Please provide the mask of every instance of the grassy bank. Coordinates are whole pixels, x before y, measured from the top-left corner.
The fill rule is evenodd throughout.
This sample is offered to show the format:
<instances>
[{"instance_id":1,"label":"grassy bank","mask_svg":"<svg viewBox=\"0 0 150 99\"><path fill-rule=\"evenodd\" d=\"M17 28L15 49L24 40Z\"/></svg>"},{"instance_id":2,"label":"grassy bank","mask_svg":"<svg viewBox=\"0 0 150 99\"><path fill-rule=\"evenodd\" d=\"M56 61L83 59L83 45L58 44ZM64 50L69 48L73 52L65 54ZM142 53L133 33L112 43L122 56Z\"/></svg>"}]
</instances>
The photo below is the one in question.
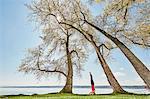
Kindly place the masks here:
<instances>
[{"instance_id":1,"label":"grassy bank","mask_svg":"<svg viewBox=\"0 0 150 99\"><path fill-rule=\"evenodd\" d=\"M1 96L1 99L150 99L150 95L146 95L130 94L118 94L102 95L85 95L69 94L45 94L41 95L15 95Z\"/></svg>"}]
</instances>

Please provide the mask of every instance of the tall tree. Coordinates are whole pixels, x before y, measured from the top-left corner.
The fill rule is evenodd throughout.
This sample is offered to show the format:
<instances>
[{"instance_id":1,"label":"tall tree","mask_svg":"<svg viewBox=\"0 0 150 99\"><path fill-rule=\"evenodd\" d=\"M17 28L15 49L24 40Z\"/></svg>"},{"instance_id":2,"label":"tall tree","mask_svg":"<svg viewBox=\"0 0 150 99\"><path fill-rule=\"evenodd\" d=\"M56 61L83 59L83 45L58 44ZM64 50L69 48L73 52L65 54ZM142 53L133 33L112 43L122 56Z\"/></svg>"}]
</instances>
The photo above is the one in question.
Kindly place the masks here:
<instances>
[{"instance_id":1,"label":"tall tree","mask_svg":"<svg viewBox=\"0 0 150 99\"><path fill-rule=\"evenodd\" d=\"M58 73L59 77L61 77L60 73L61 74L62 74L66 77L66 81L65 85L61 91L59 92L64 93L72 93L73 79L73 69L77 69L77 74L80 74L81 69L82 71L82 66L83 64L86 60L86 51L84 47L83 46L85 42L83 42L82 38L78 38L78 35L75 34L73 30L69 29L68 26L66 26L58 24L58 22L60 19L60 17L54 15L54 14L46 19L45 18L46 13L47 15L47 10L51 10L49 8L50 1L47 0L43 1L44 0L37 2L33 2L33 5L27 7L33 11L32 15L35 20L39 24L41 29L42 29L42 36L39 37L42 39L42 43L39 47L32 50L29 50L29 54L22 62L21 66L19 67L19 71L21 71L27 73L32 73L36 75L37 77L41 77L45 75L49 76L49 74L54 73ZM57 3L56 1L52 3L54 8L56 7L55 3Z\"/></svg>"}]
</instances>

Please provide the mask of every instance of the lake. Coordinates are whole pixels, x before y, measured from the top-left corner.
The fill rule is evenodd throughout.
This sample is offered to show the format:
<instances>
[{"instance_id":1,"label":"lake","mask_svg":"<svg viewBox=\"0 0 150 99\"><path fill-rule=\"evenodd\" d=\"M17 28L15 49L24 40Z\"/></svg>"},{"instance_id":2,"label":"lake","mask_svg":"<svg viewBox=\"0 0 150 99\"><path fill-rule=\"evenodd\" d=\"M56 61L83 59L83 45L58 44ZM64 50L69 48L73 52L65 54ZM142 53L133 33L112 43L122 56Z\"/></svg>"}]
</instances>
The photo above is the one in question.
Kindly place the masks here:
<instances>
[{"instance_id":1,"label":"lake","mask_svg":"<svg viewBox=\"0 0 150 99\"><path fill-rule=\"evenodd\" d=\"M59 92L62 88L62 86L4 86L0 87L0 95L14 95L23 94L27 95L38 94L43 94L52 93ZM150 90L145 88L144 86L123 86L123 89L129 92L131 92L141 94L150 94ZM89 94L89 93L91 90L90 86L74 86L73 89L73 93L78 94ZM96 91L96 94L107 94L112 92L112 90L110 86L97 86L95 87Z\"/></svg>"}]
</instances>

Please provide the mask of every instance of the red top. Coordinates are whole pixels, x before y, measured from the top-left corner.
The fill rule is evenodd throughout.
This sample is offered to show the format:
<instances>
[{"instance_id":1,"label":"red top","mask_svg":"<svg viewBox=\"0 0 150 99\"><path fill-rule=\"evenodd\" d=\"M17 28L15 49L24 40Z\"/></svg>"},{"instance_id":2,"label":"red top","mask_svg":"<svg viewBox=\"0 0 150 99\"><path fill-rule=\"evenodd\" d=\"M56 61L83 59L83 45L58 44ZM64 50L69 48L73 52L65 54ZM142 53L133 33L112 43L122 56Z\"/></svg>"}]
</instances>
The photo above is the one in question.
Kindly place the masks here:
<instances>
[{"instance_id":1,"label":"red top","mask_svg":"<svg viewBox=\"0 0 150 99\"><path fill-rule=\"evenodd\" d=\"M95 92L95 88L93 84L92 87L92 92Z\"/></svg>"}]
</instances>

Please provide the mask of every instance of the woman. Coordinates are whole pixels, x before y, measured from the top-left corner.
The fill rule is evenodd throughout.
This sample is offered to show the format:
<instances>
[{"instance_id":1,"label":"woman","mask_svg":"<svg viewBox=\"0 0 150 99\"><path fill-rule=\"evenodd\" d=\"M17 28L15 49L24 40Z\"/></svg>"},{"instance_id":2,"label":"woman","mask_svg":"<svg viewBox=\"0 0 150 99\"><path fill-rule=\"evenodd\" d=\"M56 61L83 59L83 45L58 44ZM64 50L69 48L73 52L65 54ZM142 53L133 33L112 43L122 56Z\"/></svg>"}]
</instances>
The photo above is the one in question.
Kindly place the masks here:
<instances>
[{"instance_id":1,"label":"woman","mask_svg":"<svg viewBox=\"0 0 150 99\"><path fill-rule=\"evenodd\" d=\"M90 73L91 85L92 92L91 90L90 94L95 94L95 88L93 78L91 72Z\"/></svg>"}]
</instances>

